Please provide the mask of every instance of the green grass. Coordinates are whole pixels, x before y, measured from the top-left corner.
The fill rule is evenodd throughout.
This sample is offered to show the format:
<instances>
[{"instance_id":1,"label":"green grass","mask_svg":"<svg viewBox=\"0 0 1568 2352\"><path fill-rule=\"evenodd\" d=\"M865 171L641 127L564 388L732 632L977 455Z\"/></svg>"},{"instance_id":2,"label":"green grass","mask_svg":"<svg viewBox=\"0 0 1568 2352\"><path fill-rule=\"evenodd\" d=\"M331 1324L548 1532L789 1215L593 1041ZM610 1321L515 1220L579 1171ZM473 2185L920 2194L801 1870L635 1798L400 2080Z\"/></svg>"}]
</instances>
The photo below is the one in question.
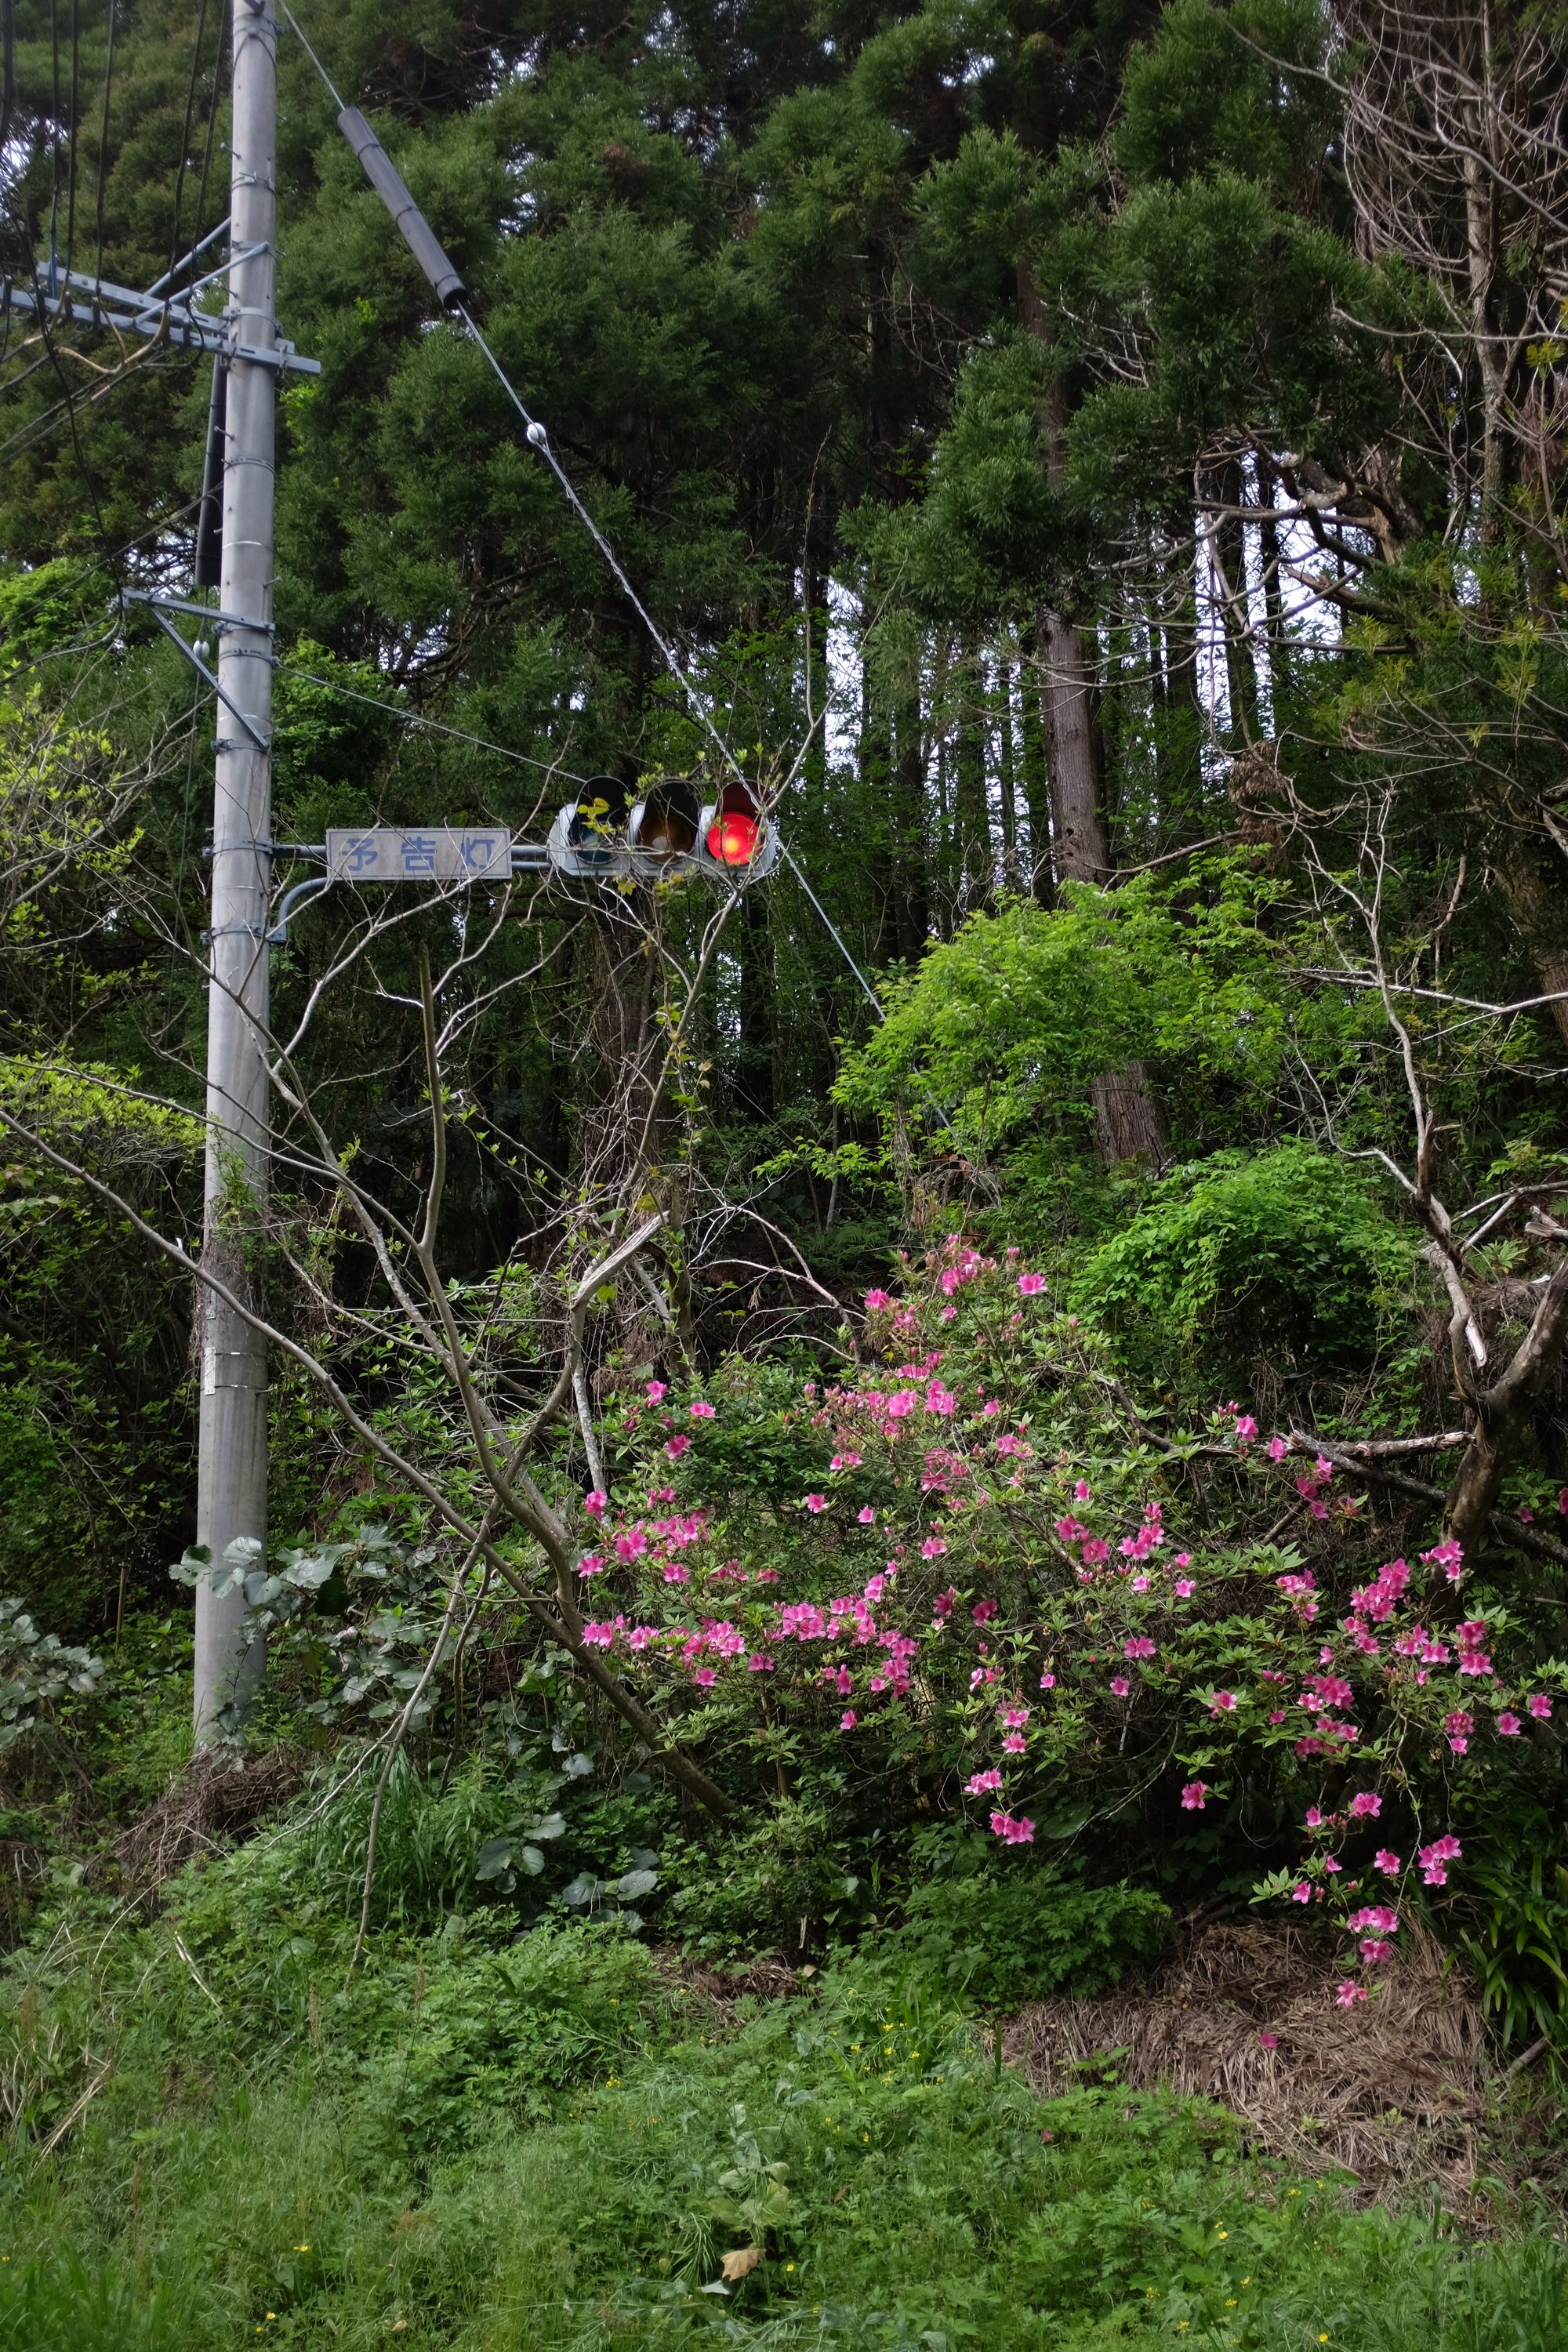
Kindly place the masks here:
<instances>
[{"instance_id":1,"label":"green grass","mask_svg":"<svg viewBox=\"0 0 1568 2352\"><path fill-rule=\"evenodd\" d=\"M240 2345L444 2347L458 2352L581 2352L706 2343L907 2352L1100 2352L1110 2347L1199 2344L1224 2352L1559 2352L1568 2342L1568 2259L1543 2230L1476 2246L1426 2218L1352 2210L1340 2183L1299 2179L1247 2154L1230 2118L1178 2099L1097 2088L1044 2104L986 2061L948 1996L862 1959L811 1997L767 2005L723 2032L672 2008L639 1948L609 1933L543 1932L509 1952L447 1935L388 1948L349 2000L308 2002L328 1948L276 1917L275 1941L305 1945L304 1965L253 1979L251 2010L235 2007L245 1955L224 1955L208 1885L185 1922L221 2010L200 1994L161 1927L119 1936L95 1962L84 1935L76 1964L33 1968L31 1994L10 2016L12 2067L59 2023L76 2056L36 2102L34 2148L113 2032L118 2067L55 2154L40 2160L16 2131L0 2188L0 2341L40 2352L222 2352ZM724 2251L753 2243L766 2257L728 2294L713 2293Z\"/></svg>"}]
</instances>

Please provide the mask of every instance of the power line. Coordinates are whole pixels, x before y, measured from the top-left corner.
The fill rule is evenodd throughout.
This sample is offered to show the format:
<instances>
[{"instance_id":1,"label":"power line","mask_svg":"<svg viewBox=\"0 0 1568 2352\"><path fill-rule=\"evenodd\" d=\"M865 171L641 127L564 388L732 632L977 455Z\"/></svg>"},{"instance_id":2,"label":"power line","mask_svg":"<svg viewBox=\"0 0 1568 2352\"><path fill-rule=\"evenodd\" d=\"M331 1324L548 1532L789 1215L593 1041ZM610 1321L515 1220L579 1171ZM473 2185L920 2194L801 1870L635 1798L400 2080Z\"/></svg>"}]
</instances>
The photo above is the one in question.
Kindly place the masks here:
<instances>
[{"instance_id":1,"label":"power line","mask_svg":"<svg viewBox=\"0 0 1568 2352\"><path fill-rule=\"evenodd\" d=\"M372 708L407 727L431 731L483 750L500 758L543 771L575 784L585 786L592 780L579 776L554 762L547 762L430 719L417 712L409 711L315 674L290 668L283 674L300 677L331 693Z\"/></svg>"},{"instance_id":2,"label":"power line","mask_svg":"<svg viewBox=\"0 0 1568 2352\"><path fill-rule=\"evenodd\" d=\"M105 195L115 35L115 0L108 0L107 18L108 37L102 110L97 171L95 278L100 279L103 273Z\"/></svg>"}]
</instances>

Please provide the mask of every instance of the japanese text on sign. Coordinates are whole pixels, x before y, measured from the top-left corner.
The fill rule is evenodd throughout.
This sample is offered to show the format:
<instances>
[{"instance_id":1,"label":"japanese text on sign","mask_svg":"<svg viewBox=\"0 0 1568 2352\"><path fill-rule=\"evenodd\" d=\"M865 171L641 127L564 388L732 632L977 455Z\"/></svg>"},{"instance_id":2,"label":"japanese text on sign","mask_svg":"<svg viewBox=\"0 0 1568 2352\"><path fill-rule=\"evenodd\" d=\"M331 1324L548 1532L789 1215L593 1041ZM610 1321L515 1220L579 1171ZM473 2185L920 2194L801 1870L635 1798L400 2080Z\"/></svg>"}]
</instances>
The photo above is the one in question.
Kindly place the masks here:
<instances>
[{"instance_id":1,"label":"japanese text on sign","mask_svg":"<svg viewBox=\"0 0 1568 2352\"><path fill-rule=\"evenodd\" d=\"M472 882L510 876L511 862L510 832L497 828L472 829L380 827L362 830L332 829L326 834L328 874L359 881L411 881Z\"/></svg>"}]
</instances>

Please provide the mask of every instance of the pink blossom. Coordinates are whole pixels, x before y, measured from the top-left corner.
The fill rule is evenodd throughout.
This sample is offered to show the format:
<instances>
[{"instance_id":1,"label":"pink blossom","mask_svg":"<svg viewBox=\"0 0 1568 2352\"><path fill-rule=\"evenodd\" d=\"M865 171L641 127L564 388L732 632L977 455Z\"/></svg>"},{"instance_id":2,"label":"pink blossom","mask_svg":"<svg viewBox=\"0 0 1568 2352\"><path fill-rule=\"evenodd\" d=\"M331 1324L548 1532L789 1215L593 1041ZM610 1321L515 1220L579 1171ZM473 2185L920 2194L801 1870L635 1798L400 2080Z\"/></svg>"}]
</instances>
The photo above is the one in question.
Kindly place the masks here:
<instances>
[{"instance_id":1,"label":"pink blossom","mask_svg":"<svg viewBox=\"0 0 1568 2352\"><path fill-rule=\"evenodd\" d=\"M1393 1957L1394 1948L1393 1944L1385 1938L1365 1937L1361 1940L1359 1947L1360 1953L1363 1965L1373 1966L1385 1963Z\"/></svg>"},{"instance_id":2,"label":"pink blossom","mask_svg":"<svg viewBox=\"0 0 1568 2352\"><path fill-rule=\"evenodd\" d=\"M589 1493L584 1498L584 1509L594 1517L601 1517L607 1507L609 1498L605 1492L596 1489Z\"/></svg>"},{"instance_id":3,"label":"pink blossom","mask_svg":"<svg viewBox=\"0 0 1568 2352\"><path fill-rule=\"evenodd\" d=\"M1367 2000L1368 1996L1366 1989L1352 1979L1346 1979L1340 1984L1336 1991L1336 2003L1341 2007L1348 2010Z\"/></svg>"},{"instance_id":4,"label":"pink blossom","mask_svg":"<svg viewBox=\"0 0 1568 2352\"><path fill-rule=\"evenodd\" d=\"M847 1710L841 1715L839 1727L844 1730L850 1730L856 1727L858 1718L856 1713L852 1710Z\"/></svg>"},{"instance_id":5,"label":"pink blossom","mask_svg":"<svg viewBox=\"0 0 1568 2352\"><path fill-rule=\"evenodd\" d=\"M1258 1437L1259 1431L1258 1422L1249 1414L1241 1414L1237 1417L1235 1423L1235 1433L1237 1437L1244 1445Z\"/></svg>"},{"instance_id":6,"label":"pink blossom","mask_svg":"<svg viewBox=\"0 0 1568 2352\"><path fill-rule=\"evenodd\" d=\"M1379 1872L1391 1876L1398 1876L1402 1868L1401 1858L1397 1853L1388 1849L1379 1849L1374 1856L1374 1865Z\"/></svg>"},{"instance_id":7,"label":"pink blossom","mask_svg":"<svg viewBox=\"0 0 1568 2352\"><path fill-rule=\"evenodd\" d=\"M1096 1566L1103 1564L1110 1557L1110 1542L1103 1538L1090 1538L1082 1544L1081 1556L1086 1565Z\"/></svg>"},{"instance_id":8,"label":"pink blossom","mask_svg":"<svg viewBox=\"0 0 1568 2352\"><path fill-rule=\"evenodd\" d=\"M1195 1589L1194 1580L1184 1577L1176 1579L1172 1589L1176 1598L1184 1599L1190 1597Z\"/></svg>"},{"instance_id":9,"label":"pink blossom","mask_svg":"<svg viewBox=\"0 0 1568 2352\"><path fill-rule=\"evenodd\" d=\"M1181 1793L1181 1805L1184 1810L1197 1811L1205 1809L1209 1785L1200 1779L1184 1785Z\"/></svg>"},{"instance_id":10,"label":"pink blossom","mask_svg":"<svg viewBox=\"0 0 1568 2352\"><path fill-rule=\"evenodd\" d=\"M919 1400L913 1389L904 1388L892 1393L887 1398L885 1409L889 1416L893 1419L907 1417L914 1409Z\"/></svg>"},{"instance_id":11,"label":"pink blossom","mask_svg":"<svg viewBox=\"0 0 1568 2352\"><path fill-rule=\"evenodd\" d=\"M1026 1748L1026 1741L1024 1734L1016 1731L1007 1733L1003 1737L1002 1745L1005 1751L1011 1754L1023 1754Z\"/></svg>"},{"instance_id":12,"label":"pink blossom","mask_svg":"<svg viewBox=\"0 0 1568 2352\"><path fill-rule=\"evenodd\" d=\"M1315 1804L1309 1809L1305 1817L1306 1827L1314 1830L1323 1825L1326 1818L1319 1807Z\"/></svg>"},{"instance_id":13,"label":"pink blossom","mask_svg":"<svg viewBox=\"0 0 1568 2352\"><path fill-rule=\"evenodd\" d=\"M1451 1538L1447 1538L1430 1550L1420 1555L1423 1564L1441 1566L1449 1582L1457 1585L1461 1579L1464 1553L1462 1546Z\"/></svg>"},{"instance_id":14,"label":"pink blossom","mask_svg":"<svg viewBox=\"0 0 1568 2352\"><path fill-rule=\"evenodd\" d=\"M1374 1791L1357 1791L1351 1799L1349 1810L1353 1819L1375 1818L1380 1814L1382 1808L1382 1796Z\"/></svg>"},{"instance_id":15,"label":"pink blossom","mask_svg":"<svg viewBox=\"0 0 1568 2352\"><path fill-rule=\"evenodd\" d=\"M1088 1482L1080 1478L1074 1485L1074 1499L1081 1503L1087 1503L1092 1499L1091 1489Z\"/></svg>"},{"instance_id":16,"label":"pink blossom","mask_svg":"<svg viewBox=\"0 0 1568 2352\"><path fill-rule=\"evenodd\" d=\"M974 1773L965 1784L966 1792L974 1795L978 1795L994 1792L999 1790L1002 1784L1001 1771L994 1767Z\"/></svg>"},{"instance_id":17,"label":"pink blossom","mask_svg":"<svg viewBox=\"0 0 1568 2352\"><path fill-rule=\"evenodd\" d=\"M1260 2032L1258 2035L1259 2045L1266 2050L1272 2051L1278 2048L1278 2036L1266 2030Z\"/></svg>"},{"instance_id":18,"label":"pink blossom","mask_svg":"<svg viewBox=\"0 0 1568 2352\"><path fill-rule=\"evenodd\" d=\"M1235 1710L1237 1704L1237 1696L1228 1690L1220 1690L1214 1694L1209 1703L1211 1714L1227 1713Z\"/></svg>"},{"instance_id":19,"label":"pink blossom","mask_svg":"<svg viewBox=\"0 0 1568 2352\"><path fill-rule=\"evenodd\" d=\"M1054 1673L1047 1671L1041 1674L1039 1685L1042 1689L1048 1690L1054 1689L1057 1685L1057 1678Z\"/></svg>"},{"instance_id":20,"label":"pink blossom","mask_svg":"<svg viewBox=\"0 0 1568 2352\"><path fill-rule=\"evenodd\" d=\"M1306 1905L1311 1898L1312 1890L1309 1881L1304 1879L1298 1882L1291 1891L1291 1899L1299 1904Z\"/></svg>"},{"instance_id":21,"label":"pink blossom","mask_svg":"<svg viewBox=\"0 0 1568 2352\"><path fill-rule=\"evenodd\" d=\"M1129 1660L1151 1658L1156 1654L1156 1645L1152 1638L1145 1636L1134 1636L1127 1639L1123 1645L1123 1655Z\"/></svg>"},{"instance_id":22,"label":"pink blossom","mask_svg":"<svg viewBox=\"0 0 1568 2352\"><path fill-rule=\"evenodd\" d=\"M874 1526L876 1516L874 1509L868 1506L865 1506L858 1515L858 1523L864 1526Z\"/></svg>"},{"instance_id":23,"label":"pink blossom","mask_svg":"<svg viewBox=\"0 0 1568 2352\"><path fill-rule=\"evenodd\" d=\"M1110 1686L1111 1693L1118 1697L1125 1697L1128 1694L1130 1686L1127 1677L1119 1675L1111 1679Z\"/></svg>"},{"instance_id":24,"label":"pink blossom","mask_svg":"<svg viewBox=\"0 0 1568 2352\"><path fill-rule=\"evenodd\" d=\"M577 1571L580 1575L589 1576L601 1572L606 1565L603 1556L595 1554L585 1554L579 1559Z\"/></svg>"},{"instance_id":25,"label":"pink blossom","mask_svg":"<svg viewBox=\"0 0 1568 2352\"><path fill-rule=\"evenodd\" d=\"M1551 1697L1545 1694L1537 1694L1530 1696L1526 1702L1528 1714L1534 1719L1542 1720L1550 1718L1552 1709Z\"/></svg>"},{"instance_id":26,"label":"pink blossom","mask_svg":"<svg viewBox=\"0 0 1568 2352\"><path fill-rule=\"evenodd\" d=\"M1026 1725L1030 1718L1030 1710L1025 1706L1008 1706L997 1709L999 1719L1007 1727L1019 1728Z\"/></svg>"},{"instance_id":27,"label":"pink blossom","mask_svg":"<svg viewBox=\"0 0 1568 2352\"><path fill-rule=\"evenodd\" d=\"M815 1516L828 1508L826 1498L819 1493L811 1493L805 1497L805 1507Z\"/></svg>"},{"instance_id":28,"label":"pink blossom","mask_svg":"<svg viewBox=\"0 0 1568 2352\"><path fill-rule=\"evenodd\" d=\"M1035 1825L1027 1817L1013 1817L1010 1813L994 1811L990 1817L990 1826L994 1833L1010 1843L1018 1844L1034 1842Z\"/></svg>"},{"instance_id":29,"label":"pink blossom","mask_svg":"<svg viewBox=\"0 0 1568 2352\"><path fill-rule=\"evenodd\" d=\"M693 1680L699 1686L707 1687L712 1686L716 1680L716 1672L711 1666L705 1665L697 1669L693 1676Z\"/></svg>"},{"instance_id":30,"label":"pink blossom","mask_svg":"<svg viewBox=\"0 0 1568 2352\"><path fill-rule=\"evenodd\" d=\"M1389 1906L1365 1906L1351 1915L1346 1924L1352 1933L1372 1930L1381 1935L1393 1935L1398 1931L1399 1920L1397 1912Z\"/></svg>"},{"instance_id":31,"label":"pink blossom","mask_svg":"<svg viewBox=\"0 0 1568 2352\"><path fill-rule=\"evenodd\" d=\"M997 1614L998 1603L994 1600L984 1600L974 1605L971 1612L972 1620L976 1625L984 1625Z\"/></svg>"},{"instance_id":32,"label":"pink blossom","mask_svg":"<svg viewBox=\"0 0 1568 2352\"><path fill-rule=\"evenodd\" d=\"M1504 1710L1498 1717L1497 1729L1500 1736L1510 1737L1519 1735L1522 1727L1521 1720L1514 1712Z\"/></svg>"},{"instance_id":33,"label":"pink blossom","mask_svg":"<svg viewBox=\"0 0 1568 2352\"><path fill-rule=\"evenodd\" d=\"M1046 1286L1045 1277L1037 1273L1026 1273L1018 1276L1017 1288L1020 1295L1026 1297L1034 1297L1044 1291Z\"/></svg>"},{"instance_id":34,"label":"pink blossom","mask_svg":"<svg viewBox=\"0 0 1568 2352\"><path fill-rule=\"evenodd\" d=\"M949 1616L957 1600L956 1588L949 1587L944 1592L935 1596L931 1603L933 1618L939 1621L943 1620Z\"/></svg>"},{"instance_id":35,"label":"pink blossom","mask_svg":"<svg viewBox=\"0 0 1568 2352\"><path fill-rule=\"evenodd\" d=\"M1289 1450L1288 1443L1282 1436L1275 1435L1268 1442L1268 1451L1269 1458L1276 1464L1284 1459Z\"/></svg>"},{"instance_id":36,"label":"pink blossom","mask_svg":"<svg viewBox=\"0 0 1568 2352\"><path fill-rule=\"evenodd\" d=\"M670 1460L678 1460L689 1447L691 1441L687 1434L679 1434L671 1438L664 1450Z\"/></svg>"},{"instance_id":37,"label":"pink blossom","mask_svg":"<svg viewBox=\"0 0 1568 2352\"><path fill-rule=\"evenodd\" d=\"M709 1402L698 1400L692 1402L689 1408L689 1417L697 1419L707 1419L716 1417L716 1410Z\"/></svg>"},{"instance_id":38,"label":"pink blossom","mask_svg":"<svg viewBox=\"0 0 1568 2352\"><path fill-rule=\"evenodd\" d=\"M889 1294L885 1290L879 1288L871 1288L865 1294L865 1307L869 1312L879 1312L890 1307L893 1302Z\"/></svg>"},{"instance_id":39,"label":"pink blossom","mask_svg":"<svg viewBox=\"0 0 1568 2352\"><path fill-rule=\"evenodd\" d=\"M1178 1570L1184 1570L1191 1565L1191 1555L1184 1551L1174 1555L1172 1563L1173 1567Z\"/></svg>"},{"instance_id":40,"label":"pink blossom","mask_svg":"<svg viewBox=\"0 0 1568 2352\"><path fill-rule=\"evenodd\" d=\"M645 1393L647 1402L651 1405L657 1405L663 1401L668 1392L668 1384L652 1378L647 1384Z\"/></svg>"}]
</instances>

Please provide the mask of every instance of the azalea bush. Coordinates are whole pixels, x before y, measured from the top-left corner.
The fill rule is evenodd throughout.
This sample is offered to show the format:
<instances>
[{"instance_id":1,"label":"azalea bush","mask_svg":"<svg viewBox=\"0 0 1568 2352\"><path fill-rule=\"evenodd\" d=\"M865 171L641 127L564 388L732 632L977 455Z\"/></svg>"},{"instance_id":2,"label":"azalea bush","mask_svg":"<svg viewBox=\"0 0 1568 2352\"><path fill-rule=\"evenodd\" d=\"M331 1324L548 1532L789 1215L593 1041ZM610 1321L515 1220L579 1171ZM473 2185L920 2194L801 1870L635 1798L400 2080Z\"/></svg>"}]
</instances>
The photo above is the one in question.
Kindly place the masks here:
<instances>
[{"instance_id":1,"label":"azalea bush","mask_svg":"<svg viewBox=\"0 0 1568 2352\"><path fill-rule=\"evenodd\" d=\"M1155 1437L1130 1409L1095 1335L1054 1303L1045 1278L1013 1252L993 1260L954 1238L893 1293L870 1292L862 1360L833 1383L805 1380L782 1421L813 1482L794 1497L744 1489L716 1465L743 1450L749 1374L739 1365L691 1394L653 1379L625 1402L611 1434L612 1487L587 1497L592 1534L578 1563L588 1638L740 1789L763 1766L782 1790L801 1758L886 1817L952 1812L996 1847L1057 1853L1140 1825L1223 1873L1240 1853L1275 1862L1256 1894L1321 1911L1351 1937L1342 2000L1359 2002L1395 1952L1402 1916L1462 1860L1464 1824L1558 1761L1552 1705L1568 1683L1562 1664L1531 1664L1527 1630L1504 1602L1474 1594L1459 1547L1437 1542L1414 1559L1379 1560L1363 1505L1299 1439L1268 1438L1239 1403L1217 1407L1204 1429Z\"/></svg>"}]
</instances>

